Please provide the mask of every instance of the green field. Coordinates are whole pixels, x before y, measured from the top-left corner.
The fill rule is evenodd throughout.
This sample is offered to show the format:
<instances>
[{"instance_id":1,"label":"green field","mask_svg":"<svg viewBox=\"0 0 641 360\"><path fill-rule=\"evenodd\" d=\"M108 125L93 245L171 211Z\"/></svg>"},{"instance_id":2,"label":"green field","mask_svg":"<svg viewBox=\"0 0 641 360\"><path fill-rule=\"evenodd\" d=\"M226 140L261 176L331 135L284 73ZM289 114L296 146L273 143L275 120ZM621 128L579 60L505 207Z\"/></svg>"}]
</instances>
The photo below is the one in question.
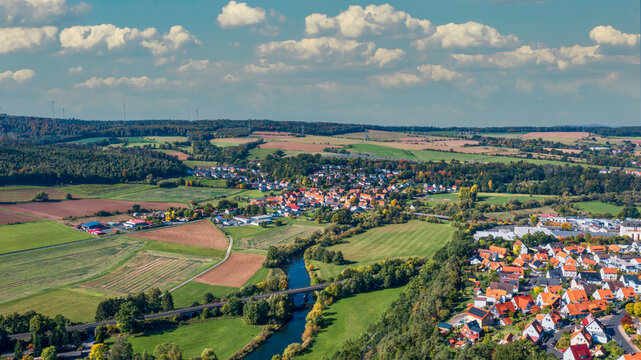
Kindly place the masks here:
<instances>
[{"instance_id":1,"label":"green field","mask_svg":"<svg viewBox=\"0 0 641 360\"><path fill-rule=\"evenodd\" d=\"M249 153L247 157L248 160L260 160L264 159L267 155L273 154L277 149L267 149L255 148L250 150L249 149Z\"/></svg>"},{"instance_id":2,"label":"green field","mask_svg":"<svg viewBox=\"0 0 641 360\"><path fill-rule=\"evenodd\" d=\"M366 330L369 325L377 320L381 315L398 296L403 291L404 287L388 289L367 293L363 293L342 299L331 305L323 312L330 325L321 329L311 347L296 359L321 359L325 357L329 357L340 348L341 345L348 339L357 337Z\"/></svg>"},{"instance_id":3,"label":"green field","mask_svg":"<svg viewBox=\"0 0 641 360\"><path fill-rule=\"evenodd\" d=\"M143 242L137 242L106 239L97 239L92 241L60 247L4 256L0 262L0 303L22 298L99 276L112 270L132 257L143 246ZM59 304L62 313L70 309L66 303ZM0 304L1 310L4 304Z\"/></svg>"},{"instance_id":4,"label":"green field","mask_svg":"<svg viewBox=\"0 0 641 360\"><path fill-rule=\"evenodd\" d=\"M88 233L51 221L41 221L10 225L4 225L0 226L0 254L10 253L25 250L60 244L82 240L93 238L94 236Z\"/></svg>"},{"instance_id":5,"label":"green field","mask_svg":"<svg viewBox=\"0 0 641 360\"><path fill-rule=\"evenodd\" d=\"M297 237L305 237L310 235L314 232L322 230L325 227L310 221L299 221L287 219L282 219L288 223L281 226L269 225L265 228L257 226L244 226L227 228L226 230L234 239L234 249L241 250L267 250L270 246L292 242Z\"/></svg>"},{"instance_id":6,"label":"green field","mask_svg":"<svg viewBox=\"0 0 641 360\"><path fill-rule=\"evenodd\" d=\"M152 185L142 184L84 184L80 185L72 185L63 187L59 189L70 193L88 197L111 199L117 197L126 197L141 191L148 190L156 187Z\"/></svg>"},{"instance_id":7,"label":"green field","mask_svg":"<svg viewBox=\"0 0 641 360\"><path fill-rule=\"evenodd\" d=\"M345 239L343 243L327 248L334 251L342 251L345 260L352 263L345 265L326 264L318 261L309 261L319 270L319 276L326 280L337 275L344 269L348 267L355 267L371 264L388 258L418 256L430 256L443 246L451 237L456 228L443 224L434 224L416 220L413 220L405 224L394 224L369 230L364 233Z\"/></svg>"},{"instance_id":8,"label":"green field","mask_svg":"<svg viewBox=\"0 0 641 360\"><path fill-rule=\"evenodd\" d=\"M98 303L106 299L103 296L71 288L64 288L56 289L20 299L0 304L0 314L7 315L15 312L20 313L24 313L31 310L34 310L52 317L56 315L61 314L75 322L89 322L94 320L95 313Z\"/></svg>"},{"instance_id":9,"label":"green field","mask_svg":"<svg viewBox=\"0 0 641 360\"><path fill-rule=\"evenodd\" d=\"M180 244L158 241L153 241L147 240L143 250L147 250L156 252L180 254L205 257L215 259L222 259L226 252L226 250L216 249L204 247Z\"/></svg>"},{"instance_id":10,"label":"green field","mask_svg":"<svg viewBox=\"0 0 641 360\"><path fill-rule=\"evenodd\" d=\"M134 336L128 339L132 345L135 353L141 353L146 350L148 354L153 354L155 346L161 343L175 343L183 349L183 357L187 359L199 355L206 348L212 348L219 359L226 359L242 348L261 332L261 326L247 325L242 318L225 318L205 321L183 326L168 330Z\"/></svg>"},{"instance_id":11,"label":"green field","mask_svg":"<svg viewBox=\"0 0 641 360\"><path fill-rule=\"evenodd\" d=\"M210 200L222 195L227 196L238 192L238 190L232 189L228 189L201 187L194 187L180 186L175 188L164 188L154 187L150 189L125 195L114 196L109 198L118 200L160 202L177 202L186 203L193 199L198 202Z\"/></svg>"},{"instance_id":12,"label":"green field","mask_svg":"<svg viewBox=\"0 0 641 360\"><path fill-rule=\"evenodd\" d=\"M590 201L588 202L580 202L574 203L575 207L580 210L586 212L596 214L604 214L608 213L616 216L621 209L624 207L606 203L599 201Z\"/></svg>"},{"instance_id":13,"label":"green field","mask_svg":"<svg viewBox=\"0 0 641 360\"><path fill-rule=\"evenodd\" d=\"M348 149L353 152L362 153L366 153L381 157L387 157L397 159L401 159L421 161L439 161L443 160L448 161L454 160L461 161L473 161L508 163L513 162L524 161L536 164L548 164L563 165L567 163L561 161L537 159L529 159L513 157L484 155L475 154L455 153L446 152L431 150L405 150L393 148L381 145L369 144L354 144Z\"/></svg>"},{"instance_id":14,"label":"green field","mask_svg":"<svg viewBox=\"0 0 641 360\"><path fill-rule=\"evenodd\" d=\"M538 195L517 194L499 193L479 193L477 198L479 202L484 202L490 204L502 204L506 203L510 200L515 199L523 203L532 200L540 201L548 198L552 198L552 196Z\"/></svg>"},{"instance_id":15,"label":"green field","mask_svg":"<svg viewBox=\"0 0 641 360\"><path fill-rule=\"evenodd\" d=\"M186 166L194 168L197 167L209 167L217 165L217 162L209 161L208 161L185 160L183 162Z\"/></svg>"}]
</instances>

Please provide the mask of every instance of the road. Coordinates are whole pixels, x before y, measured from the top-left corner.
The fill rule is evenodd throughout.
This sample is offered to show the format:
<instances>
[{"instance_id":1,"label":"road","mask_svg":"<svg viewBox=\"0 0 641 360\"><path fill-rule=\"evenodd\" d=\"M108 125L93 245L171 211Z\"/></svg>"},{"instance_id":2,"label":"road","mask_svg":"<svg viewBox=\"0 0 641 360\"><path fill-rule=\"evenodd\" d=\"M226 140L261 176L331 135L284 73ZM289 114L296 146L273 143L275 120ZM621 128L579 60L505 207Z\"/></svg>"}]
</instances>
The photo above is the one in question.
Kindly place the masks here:
<instances>
[{"instance_id":1,"label":"road","mask_svg":"<svg viewBox=\"0 0 641 360\"><path fill-rule=\"evenodd\" d=\"M625 353L638 353L639 349L630 341L630 337L626 334L621 325L621 320L626 313L625 309L622 309L611 315L606 316L599 318L599 319L607 329L610 336L614 340L624 349Z\"/></svg>"},{"instance_id":2,"label":"road","mask_svg":"<svg viewBox=\"0 0 641 360\"><path fill-rule=\"evenodd\" d=\"M142 319L147 320L152 320L171 317L175 316L190 315L201 312L205 309L220 308L225 305L226 302L219 302L215 303L212 303L172 310L164 312L145 315ZM346 280L339 281L331 282L293 289L289 289L280 291L247 297L240 298L239 301L246 302L252 299L264 299L274 295L278 295L282 294L286 295L290 295L324 289L326 287L333 284L339 283ZM112 325L116 324L116 320L108 320L110 321L92 322L66 327L67 332L78 330L92 329L98 326ZM10 335L10 339L29 339L31 336L30 332Z\"/></svg>"},{"instance_id":3,"label":"road","mask_svg":"<svg viewBox=\"0 0 641 360\"><path fill-rule=\"evenodd\" d=\"M418 212L414 212L413 215L420 216L432 217L443 220L449 220L449 218L448 216L432 214L422 213Z\"/></svg>"}]
</instances>

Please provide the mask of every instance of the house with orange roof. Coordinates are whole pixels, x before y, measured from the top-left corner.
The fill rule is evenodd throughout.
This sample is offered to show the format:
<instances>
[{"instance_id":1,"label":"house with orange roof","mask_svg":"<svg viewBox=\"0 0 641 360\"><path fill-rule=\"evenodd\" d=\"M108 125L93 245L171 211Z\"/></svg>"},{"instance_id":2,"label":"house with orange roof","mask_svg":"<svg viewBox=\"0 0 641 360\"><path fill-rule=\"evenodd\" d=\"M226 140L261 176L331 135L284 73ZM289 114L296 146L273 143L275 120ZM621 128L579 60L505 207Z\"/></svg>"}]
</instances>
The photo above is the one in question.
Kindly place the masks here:
<instances>
[{"instance_id":1,"label":"house with orange roof","mask_svg":"<svg viewBox=\"0 0 641 360\"><path fill-rule=\"evenodd\" d=\"M519 267L511 266L503 266L502 271L502 272L510 274L517 274L520 276L518 277L523 277L525 273L523 268Z\"/></svg>"},{"instance_id":2,"label":"house with orange roof","mask_svg":"<svg viewBox=\"0 0 641 360\"><path fill-rule=\"evenodd\" d=\"M493 319L493 315L489 311L473 306L469 306L465 314L468 321L473 321L477 322L480 327L488 326L492 323Z\"/></svg>"},{"instance_id":3,"label":"house with orange roof","mask_svg":"<svg viewBox=\"0 0 641 360\"><path fill-rule=\"evenodd\" d=\"M607 281L616 280L618 276L618 271L616 268L603 267L600 271L601 276L604 281Z\"/></svg>"},{"instance_id":4,"label":"house with orange roof","mask_svg":"<svg viewBox=\"0 0 641 360\"><path fill-rule=\"evenodd\" d=\"M540 323L535 319L524 328L522 335L522 339L528 339L537 344L538 344L544 332L544 330Z\"/></svg>"},{"instance_id":5,"label":"house with orange roof","mask_svg":"<svg viewBox=\"0 0 641 360\"><path fill-rule=\"evenodd\" d=\"M526 294L528 295L523 295L517 296L512 299L512 303L514 304L515 308L516 309L524 313L529 313L535 304L531 296L532 295Z\"/></svg>"},{"instance_id":6,"label":"house with orange roof","mask_svg":"<svg viewBox=\"0 0 641 360\"><path fill-rule=\"evenodd\" d=\"M574 258L570 257L569 257L565 263L565 265L571 265L576 266L578 262Z\"/></svg>"},{"instance_id":7,"label":"house with orange roof","mask_svg":"<svg viewBox=\"0 0 641 360\"><path fill-rule=\"evenodd\" d=\"M543 253L539 253L535 255L535 259L540 260L538 261L546 262L546 264L549 260L548 254Z\"/></svg>"},{"instance_id":8,"label":"house with orange roof","mask_svg":"<svg viewBox=\"0 0 641 360\"><path fill-rule=\"evenodd\" d=\"M622 287L618 288L615 294L617 300L621 301L636 297L636 293L632 287Z\"/></svg>"},{"instance_id":9,"label":"house with orange roof","mask_svg":"<svg viewBox=\"0 0 641 360\"><path fill-rule=\"evenodd\" d=\"M637 353L633 354L625 354L618 358L617 360L641 360L641 353Z\"/></svg>"},{"instance_id":10,"label":"house with orange roof","mask_svg":"<svg viewBox=\"0 0 641 360\"><path fill-rule=\"evenodd\" d=\"M532 260L532 256L528 254L520 254L519 257L521 259L525 262L531 262Z\"/></svg>"},{"instance_id":11,"label":"house with orange roof","mask_svg":"<svg viewBox=\"0 0 641 360\"><path fill-rule=\"evenodd\" d=\"M563 287L559 285L547 285L544 289L545 293L546 292L558 294L562 293Z\"/></svg>"},{"instance_id":12,"label":"house with orange roof","mask_svg":"<svg viewBox=\"0 0 641 360\"><path fill-rule=\"evenodd\" d=\"M613 302L616 298L612 292L608 289L597 289L592 295L594 299L599 300L605 300L609 302Z\"/></svg>"},{"instance_id":13,"label":"house with orange roof","mask_svg":"<svg viewBox=\"0 0 641 360\"><path fill-rule=\"evenodd\" d=\"M560 306L561 304L561 297L558 293L543 292L538 295L536 300L536 304L541 307L548 307L556 308Z\"/></svg>"},{"instance_id":14,"label":"house with orange roof","mask_svg":"<svg viewBox=\"0 0 641 360\"><path fill-rule=\"evenodd\" d=\"M582 329L575 331L572 335L570 340L570 344L573 345L579 345L584 344L591 348L592 344L592 337L583 327Z\"/></svg>"},{"instance_id":15,"label":"house with orange roof","mask_svg":"<svg viewBox=\"0 0 641 360\"><path fill-rule=\"evenodd\" d=\"M561 268L562 270L563 277L576 278L578 274L576 266L570 265L565 265Z\"/></svg>"},{"instance_id":16,"label":"house with orange roof","mask_svg":"<svg viewBox=\"0 0 641 360\"><path fill-rule=\"evenodd\" d=\"M502 262L490 262L489 265L490 269L494 271L502 271L503 268L504 270L504 263Z\"/></svg>"},{"instance_id":17,"label":"house with orange roof","mask_svg":"<svg viewBox=\"0 0 641 360\"><path fill-rule=\"evenodd\" d=\"M564 305L559 312L563 315L570 318L576 318L580 317L585 316L591 313L596 313L604 311L607 309L607 301L603 300L595 300L591 301L576 303L572 303Z\"/></svg>"},{"instance_id":18,"label":"house with orange roof","mask_svg":"<svg viewBox=\"0 0 641 360\"><path fill-rule=\"evenodd\" d=\"M617 253L621 252L621 248L620 246L615 244L610 244L608 248L608 251L613 253Z\"/></svg>"},{"instance_id":19,"label":"house with orange roof","mask_svg":"<svg viewBox=\"0 0 641 360\"><path fill-rule=\"evenodd\" d=\"M605 246L601 245L589 245L587 251L593 254L601 254L606 252L607 250Z\"/></svg>"},{"instance_id":20,"label":"house with orange roof","mask_svg":"<svg viewBox=\"0 0 641 360\"><path fill-rule=\"evenodd\" d=\"M557 268L561 263L562 262L558 259L556 258L551 258L549 261L553 268Z\"/></svg>"},{"instance_id":21,"label":"house with orange roof","mask_svg":"<svg viewBox=\"0 0 641 360\"><path fill-rule=\"evenodd\" d=\"M559 252L555 253L555 259L559 260L559 262L565 264L569 257L569 254L562 251L557 251Z\"/></svg>"},{"instance_id":22,"label":"house with orange roof","mask_svg":"<svg viewBox=\"0 0 641 360\"><path fill-rule=\"evenodd\" d=\"M520 258L516 258L512 263L512 265L519 267L523 267L525 265L525 261L524 260Z\"/></svg>"},{"instance_id":23,"label":"house with orange roof","mask_svg":"<svg viewBox=\"0 0 641 360\"><path fill-rule=\"evenodd\" d=\"M507 296L507 291L502 289L493 289L487 288L485 296L487 297L495 299L496 302L504 302Z\"/></svg>"},{"instance_id":24,"label":"house with orange roof","mask_svg":"<svg viewBox=\"0 0 641 360\"><path fill-rule=\"evenodd\" d=\"M563 296L562 298L565 304L566 303L567 304L579 302L584 302L589 300L588 296L584 290L567 290Z\"/></svg>"},{"instance_id":25,"label":"house with orange roof","mask_svg":"<svg viewBox=\"0 0 641 360\"><path fill-rule=\"evenodd\" d=\"M504 258L507 254L507 249L502 247L492 246L490 246L489 249L492 252L497 253L499 258Z\"/></svg>"},{"instance_id":26,"label":"house with orange roof","mask_svg":"<svg viewBox=\"0 0 641 360\"><path fill-rule=\"evenodd\" d=\"M506 302L504 303L500 303L494 304L490 310L490 311L493 315L496 318L504 318L510 316L510 314L514 314L516 312L516 308L512 302Z\"/></svg>"}]
</instances>

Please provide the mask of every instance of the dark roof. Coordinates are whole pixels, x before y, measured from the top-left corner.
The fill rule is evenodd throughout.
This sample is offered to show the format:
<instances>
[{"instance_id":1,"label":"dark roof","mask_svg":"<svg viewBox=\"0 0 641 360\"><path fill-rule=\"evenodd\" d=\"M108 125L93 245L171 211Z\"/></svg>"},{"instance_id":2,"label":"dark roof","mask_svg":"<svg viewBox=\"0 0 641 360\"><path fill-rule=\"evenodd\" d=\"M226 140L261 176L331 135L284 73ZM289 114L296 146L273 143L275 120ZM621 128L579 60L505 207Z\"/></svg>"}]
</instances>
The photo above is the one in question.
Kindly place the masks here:
<instances>
[{"instance_id":1,"label":"dark roof","mask_svg":"<svg viewBox=\"0 0 641 360\"><path fill-rule=\"evenodd\" d=\"M473 306L468 309L467 313L476 317L483 318L487 315L488 311L487 311Z\"/></svg>"},{"instance_id":2,"label":"dark roof","mask_svg":"<svg viewBox=\"0 0 641 360\"><path fill-rule=\"evenodd\" d=\"M541 286L556 286L560 285L560 279L558 278L548 278L538 277L536 283L536 285Z\"/></svg>"},{"instance_id":3,"label":"dark roof","mask_svg":"<svg viewBox=\"0 0 641 360\"><path fill-rule=\"evenodd\" d=\"M452 326L451 324L443 322L442 322L438 324L438 328L443 329L447 329L449 330Z\"/></svg>"},{"instance_id":4,"label":"dark roof","mask_svg":"<svg viewBox=\"0 0 641 360\"><path fill-rule=\"evenodd\" d=\"M478 324L478 322L476 321L471 321L466 324L469 330L479 333L483 332L482 331L482 330Z\"/></svg>"},{"instance_id":5,"label":"dark roof","mask_svg":"<svg viewBox=\"0 0 641 360\"><path fill-rule=\"evenodd\" d=\"M548 270L546 276L548 278L558 279L562 279L563 277L563 275L561 271L559 270Z\"/></svg>"},{"instance_id":6,"label":"dark roof","mask_svg":"<svg viewBox=\"0 0 641 360\"><path fill-rule=\"evenodd\" d=\"M579 272L578 274L578 278L583 280L590 281L602 281L602 278L599 272Z\"/></svg>"}]
</instances>

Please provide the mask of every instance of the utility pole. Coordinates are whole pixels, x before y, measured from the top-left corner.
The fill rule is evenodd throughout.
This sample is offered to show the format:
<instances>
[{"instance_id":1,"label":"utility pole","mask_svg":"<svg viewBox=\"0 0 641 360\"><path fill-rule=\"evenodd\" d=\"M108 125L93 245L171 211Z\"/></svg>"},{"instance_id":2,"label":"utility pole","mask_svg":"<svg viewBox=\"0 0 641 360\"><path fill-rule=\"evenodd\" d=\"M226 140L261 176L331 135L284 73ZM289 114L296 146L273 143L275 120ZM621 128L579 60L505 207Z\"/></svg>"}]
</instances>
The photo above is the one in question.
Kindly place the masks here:
<instances>
[{"instance_id":1,"label":"utility pole","mask_svg":"<svg viewBox=\"0 0 641 360\"><path fill-rule=\"evenodd\" d=\"M66 108L62 107L62 117L64 120L65 116L65 109Z\"/></svg>"},{"instance_id":2,"label":"utility pole","mask_svg":"<svg viewBox=\"0 0 641 360\"><path fill-rule=\"evenodd\" d=\"M195 110L195 118L196 122L198 119L199 110L198 106Z\"/></svg>"}]
</instances>

